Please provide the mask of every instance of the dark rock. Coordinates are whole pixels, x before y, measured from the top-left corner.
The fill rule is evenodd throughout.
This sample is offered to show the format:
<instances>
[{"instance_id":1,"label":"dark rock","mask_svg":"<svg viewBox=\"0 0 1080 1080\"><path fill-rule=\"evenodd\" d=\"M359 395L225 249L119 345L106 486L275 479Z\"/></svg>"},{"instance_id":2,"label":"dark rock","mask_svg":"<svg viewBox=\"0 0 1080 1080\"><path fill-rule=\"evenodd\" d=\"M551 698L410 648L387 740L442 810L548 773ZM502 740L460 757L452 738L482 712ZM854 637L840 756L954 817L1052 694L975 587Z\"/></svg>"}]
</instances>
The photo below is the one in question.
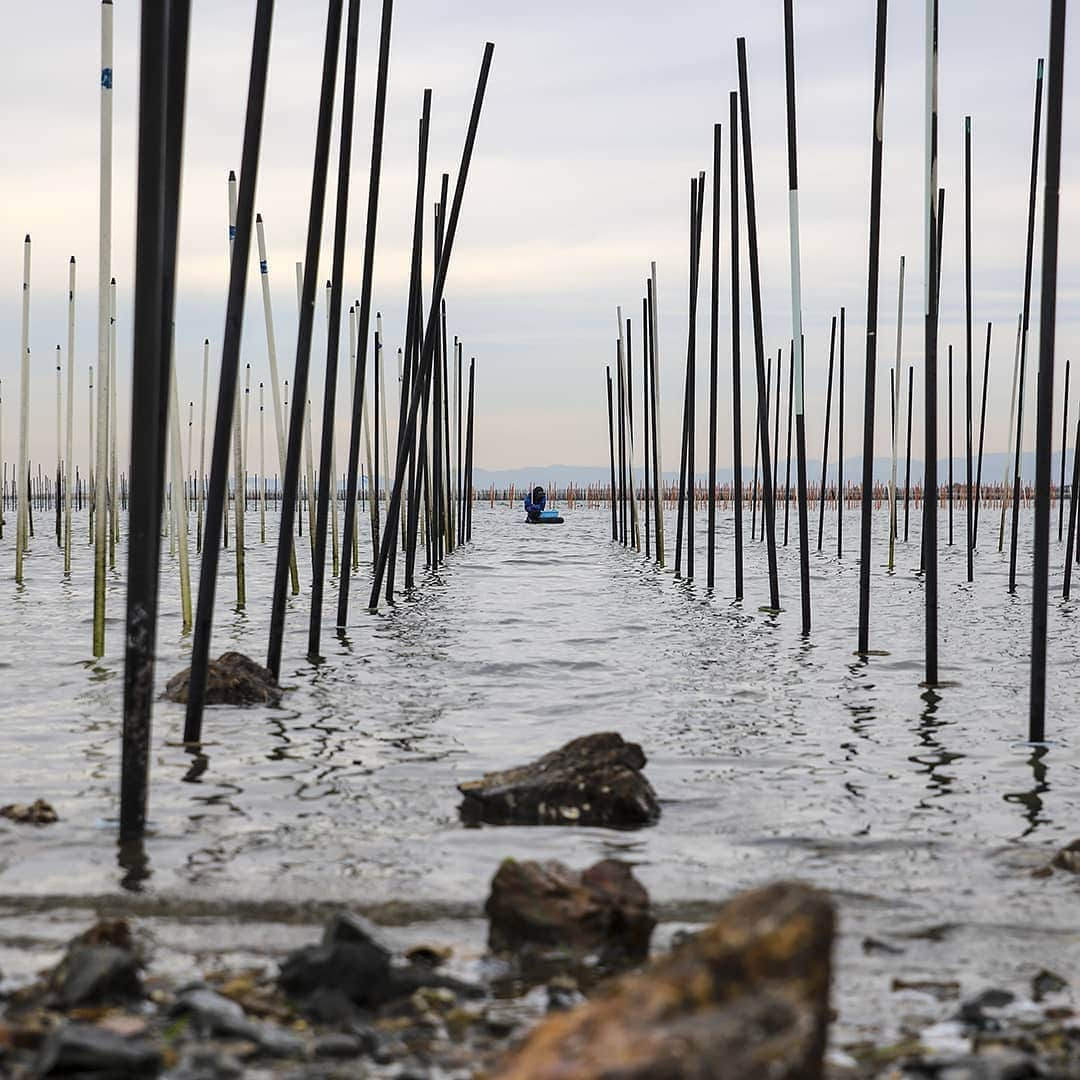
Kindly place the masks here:
<instances>
[{"instance_id":1,"label":"dark rock","mask_svg":"<svg viewBox=\"0 0 1080 1080\"><path fill-rule=\"evenodd\" d=\"M130 951L110 945L92 945L72 944L52 976L52 988L57 994L63 1007L69 1009L82 1006L97 1005L138 1000L144 996L137 958Z\"/></svg>"},{"instance_id":2,"label":"dark rock","mask_svg":"<svg viewBox=\"0 0 1080 1080\"><path fill-rule=\"evenodd\" d=\"M114 1077L118 1080L136 1080L140 1078L158 1076L162 1067L162 1057L157 1048L147 1041L127 1039L92 1025L71 1023L66 1023L53 1030L42 1043L33 1074L40 1076L80 1073L102 1080Z\"/></svg>"},{"instance_id":3,"label":"dark rock","mask_svg":"<svg viewBox=\"0 0 1080 1080\"><path fill-rule=\"evenodd\" d=\"M595 1080L617 1077L621 1080L747 1080L764 1076L774 1080L819 1080L823 1077L834 915L828 896L801 884L781 883L738 896L724 907L718 920L688 944L639 973L612 980L597 997L570 1012L551 1014L491 1076L496 1080Z\"/></svg>"},{"instance_id":4,"label":"dark rock","mask_svg":"<svg viewBox=\"0 0 1080 1080\"><path fill-rule=\"evenodd\" d=\"M389 971L386 986L381 995L380 1004L413 995L416 991L424 989L440 989L447 990L460 997L477 998L484 996L485 991L481 986L435 971L423 963L393 964Z\"/></svg>"},{"instance_id":5,"label":"dark rock","mask_svg":"<svg viewBox=\"0 0 1080 1080\"><path fill-rule=\"evenodd\" d=\"M988 1015L987 1010L1001 1009L1015 1001L1015 995L1009 991L1002 989L991 988L984 991L974 998L962 1004L958 1018L966 1024L983 1029L996 1026L996 1021Z\"/></svg>"},{"instance_id":6,"label":"dark rock","mask_svg":"<svg viewBox=\"0 0 1080 1080\"><path fill-rule=\"evenodd\" d=\"M364 917L347 911L335 913L325 928L322 941L322 945L347 944L367 945L383 953L388 961L392 954L392 948L385 938L380 928Z\"/></svg>"},{"instance_id":7,"label":"dark rock","mask_svg":"<svg viewBox=\"0 0 1080 1080\"><path fill-rule=\"evenodd\" d=\"M356 1020L362 1016L361 1011L345 993L338 989L319 987L303 1000L303 1011L310 1018L323 1023L335 1025Z\"/></svg>"},{"instance_id":8,"label":"dark rock","mask_svg":"<svg viewBox=\"0 0 1080 1080\"><path fill-rule=\"evenodd\" d=\"M205 702L209 705L222 704L241 706L279 703L283 693L270 671L244 655L236 652L226 652L217 659L209 661ZM169 700L180 703L187 703L190 667L172 677L166 685L165 695Z\"/></svg>"},{"instance_id":9,"label":"dark rock","mask_svg":"<svg viewBox=\"0 0 1080 1080\"><path fill-rule=\"evenodd\" d=\"M649 943L655 920L650 909L648 895L627 864L614 860L603 860L580 874L555 861L538 862L507 859L502 863L493 880L485 910L489 919L489 947L496 952L516 952L531 946L552 946L601 955L605 963L639 962L648 956Z\"/></svg>"},{"instance_id":10,"label":"dark rock","mask_svg":"<svg viewBox=\"0 0 1080 1080\"><path fill-rule=\"evenodd\" d=\"M646 760L640 745L625 742L618 733L597 733L573 741L530 764L486 775L480 779L459 784L464 800L459 809L462 817L467 823L636 827L654 823L661 813L655 793L641 772Z\"/></svg>"},{"instance_id":11,"label":"dark rock","mask_svg":"<svg viewBox=\"0 0 1080 1080\"><path fill-rule=\"evenodd\" d=\"M1060 992L1068 988L1069 984L1067 980L1049 970L1043 969L1032 979L1032 988L1034 1000L1038 1002L1042 1001L1046 996Z\"/></svg>"},{"instance_id":12,"label":"dark rock","mask_svg":"<svg viewBox=\"0 0 1080 1080\"><path fill-rule=\"evenodd\" d=\"M306 998L320 990L340 991L346 998L362 1008L374 1008L387 999L387 985L389 980L390 962L383 950L370 944L339 943L328 945L308 946L292 952L282 964L278 982L291 997Z\"/></svg>"},{"instance_id":13,"label":"dark rock","mask_svg":"<svg viewBox=\"0 0 1080 1080\"><path fill-rule=\"evenodd\" d=\"M184 1057L178 1066L168 1074L168 1080L237 1080L245 1074L245 1066L234 1057L211 1048L197 1047Z\"/></svg>"},{"instance_id":14,"label":"dark rock","mask_svg":"<svg viewBox=\"0 0 1080 1080\"><path fill-rule=\"evenodd\" d=\"M300 1057L305 1051L305 1044L302 1039L269 1023L260 1023L250 1018L240 1004L204 987L196 987L183 991L171 1008L172 1015L190 1015L195 1030L204 1035L244 1039L256 1044L262 1052L275 1057Z\"/></svg>"},{"instance_id":15,"label":"dark rock","mask_svg":"<svg viewBox=\"0 0 1080 1080\"><path fill-rule=\"evenodd\" d=\"M1080 873L1080 838L1071 842L1056 853L1049 864L1051 868L1063 870L1073 873Z\"/></svg>"},{"instance_id":16,"label":"dark rock","mask_svg":"<svg viewBox=\"0 0 1080 1080\"><path fill-rule=\"evenodd\" d=\"M19 824L50 824L58 821L58 815L51 805L43 799L37 799L31 805L21 804L11 804L0 807L0 816Z\"/></svg>"}]
</instances>

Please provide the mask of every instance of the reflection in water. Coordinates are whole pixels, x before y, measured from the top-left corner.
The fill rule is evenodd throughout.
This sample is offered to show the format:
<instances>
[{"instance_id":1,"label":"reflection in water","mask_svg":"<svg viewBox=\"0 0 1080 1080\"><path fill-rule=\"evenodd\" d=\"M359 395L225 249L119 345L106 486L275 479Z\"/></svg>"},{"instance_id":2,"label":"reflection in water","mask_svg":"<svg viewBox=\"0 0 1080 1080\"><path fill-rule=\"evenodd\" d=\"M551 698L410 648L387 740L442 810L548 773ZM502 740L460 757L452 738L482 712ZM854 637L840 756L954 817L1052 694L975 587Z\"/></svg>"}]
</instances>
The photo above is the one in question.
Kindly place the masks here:
<instances>
[{"instance_id":1,"label":"reflection in water","mask_svg":"<svg viewBox=\"0 0 1080 1080\"><path fill-rule=\"evenodd\" d=\"M1032 771L1033 786L1027 791L1004 794L1004 801L1022 806L1027 825L1020 835L1021 839L1032 835L1040 826L1049 822L1049 817L1044 815L1044 804L1041 796L1051 789L1047 779L1049 765L1048 758L1050 747L1044 744L1033 745L1031 756L1026 760Z\"/></svg>"},{"instance_id":2,"label":"reflection in water","mask_svg":"<svg viewBox=\"0 0 1080 1080\"><path fill-rule=\"evenodd\" d=\"M190 766L185 773L182 780L187 783L198 783L209 767L209 756L197 746L188 745L183 749L190 755L192 760Z\"/></svg>"},{"instance_id":3,"label":"reflection in water","mask_svg":"<svg viewBox=\"0 0 1080 1080\"><path fill-rule=\"evenodd\" d=\"M944 768L965 757L962 753L947 750L940 738L941 732L950 725L950 721L938 717L939 705L943 699L939 688L925 688L920 696L926 704L921 713L916 733L922 746L926 750L910 756L908 760L923 767L919 772L927 774L927 785L932 799L939 799L950 794L955 775L944 772ZM933 804L924 799L918 803L918 809L934 809Z\"/></svg>"},{"instance_id":4,"label":"reflection in water","mask_svg":"<svg viewBox=\"0 0 1080 1080\"><path fill-rule=\"evenodd\" d=\"M149 856L146 851L142 837L133 840L120 842L117 851L117 862L122 872L120 884L124 890L132 892L142 892L145 883L152 875Z\"/></svg>"}]
</instances>

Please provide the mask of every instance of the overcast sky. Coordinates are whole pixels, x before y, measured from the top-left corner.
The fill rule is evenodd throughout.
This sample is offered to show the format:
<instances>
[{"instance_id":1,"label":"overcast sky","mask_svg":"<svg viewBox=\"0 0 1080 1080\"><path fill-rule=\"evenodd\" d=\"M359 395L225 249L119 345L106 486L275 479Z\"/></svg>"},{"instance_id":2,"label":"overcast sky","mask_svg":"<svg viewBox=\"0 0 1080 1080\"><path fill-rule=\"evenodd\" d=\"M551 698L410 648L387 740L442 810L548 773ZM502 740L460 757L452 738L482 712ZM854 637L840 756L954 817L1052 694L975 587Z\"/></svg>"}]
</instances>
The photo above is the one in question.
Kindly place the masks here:
<instances>
[{"instance_id":1,"label":"overcast sky","mask_svg":"<svg viewBox=\"0 0 1080 1080\"><path fill-rule=\"evenodd\" d=\"M788 275L782 4L556 0L541 6L506 0L398 0L395 13L387 136L376 263L375 303L385 316L387 347L396 348L402 334L414 189L416 125L424 87L434 91L430 192L442 171L455 172L484 42L496 42L494 64L447 289L450 329L477 359L477 465L494 468L561 463L597 465L607 460L604 366L613 359L617 304L638 323L649 260L658 261L665 462L675 464L686 349L689 176L712 165L712 123L725 124L723 196L726 201L728 91L736 87L735 36L747 36L767 350L786 349L791 332ZM4 461L16 456L22 239L32 234L32 456L48 463L55 457L55 346L66 343L67 263L73 253L79 261L75 461L86 462L86 368L96 361L100 6L93 0L51 0L8 11L0 54L7 73L0 108L3 197L0 202L0 323ZM943 411L947 344L955 345L957 454L963 440L963 117L974 116L974 347L979 390L986 321L995 322L986 449L1006 449L1016 319L1021 303L1036 59L1047 52L1049 0L958 0L941 5L941 177L946 195L941 368ZM811 457L820 454L830 317L845 304L848 317L846 446L855 450L862 432L874 14L872 0L801 0L796 6L807 422ZM220 354L227 269L227 173L239 166L254 0L194 0L176 331L181 402L194 401L198 437L202 339L212 341L211 416ZM294 265L304 249L325 14L321 2L281 0L277 6L256 206L266 221L282 377L292 377L296 321ZM922 439L923 4L890 4L886 103L877 451L888 453L888 371L895 358L897 262L907 255L903 363L916 365L915 439ZM129 419L139 4L116 0L114 272L118 280L122 431ZM1076 97L1080 79L1074 18L1067 53L1055 444L1059 443L1063 367L1079 340L1076 242L1080 218ZM365 0L345 294L359 295L379 4ZM721 291L721 465L730 462L728 229L724 212ZM255 249L242 347L256 383L269 380ZM699 418L707 417L709 249L705 249L699 329ZM743 251L744 431L752 450L752 329ZM320 296L312 399L321 402L325 315ZM1029 394L1037 360L1040 237L1037 241ZM328 277L332 232L330 197L320 276ZM252 424L251 469L257 469L257 428ZM698 461L703 462L707 434L700 423Z\"/></svg>"}]
</instances>

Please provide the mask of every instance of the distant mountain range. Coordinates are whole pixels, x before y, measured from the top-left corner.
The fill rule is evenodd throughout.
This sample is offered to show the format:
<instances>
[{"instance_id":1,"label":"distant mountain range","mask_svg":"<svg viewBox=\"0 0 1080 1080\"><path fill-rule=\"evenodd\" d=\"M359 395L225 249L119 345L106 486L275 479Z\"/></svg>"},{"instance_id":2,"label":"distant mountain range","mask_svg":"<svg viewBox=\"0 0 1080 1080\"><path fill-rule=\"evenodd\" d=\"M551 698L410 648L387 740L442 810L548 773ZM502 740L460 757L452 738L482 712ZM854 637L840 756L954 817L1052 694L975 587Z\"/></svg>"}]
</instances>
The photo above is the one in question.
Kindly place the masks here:
<instances>
[{"instance_id":1,"label":"distant mountain range","mask_svg":"<svg viewBox=\"0 0 1080 1080\"><path fill-rule=\"evenodd\" d=\"M608 483L610 474L610 466L580 466L554 464L494 470L475 467L474 472L474 486L479 489L493 485L502 490L512 485L522 490L537 483L554 484L561 488L570 483L583 486ZM1004 453L984 454L983 465L983 484L1000 483L1007 470L1011 473L1013 457ZM847 457L844 463L844 481L858 483L861 479L862 457ZM874 482L888 483L891 471L891 458L879 458L874 461ZM1024 483L1033 482L1035 473L1035 461L1033 452L1022 455L1021 473ZM953 484L963 484L966 479L966 458L953 458ZM821 459L814 459L807 462L808 482L821 483ZM911 484L922 483L923 462L913 458L911 465ZM1060 478L1061 454L1055 453L1052 459L1052 476L1055 485ZM723 484L733 481L733 471L729 468L719 468L717 475L718 483ZM939 483L946 484L948 475L948 461L942 458L938 464ZM1073 455L1071 449L1066 455L1066 485L1070 484ZM898 461L897 484L904 484L905 463L902 456ZM827 473L827 483L836 483L838 469L831 463ZM753 458L743 469L744 480L750 483L753 473ZM786 478L787 466L785 458L781 454L778 476L781 481ZM677 471L665 467L664 473L666 481L673 482L677 479ZM707 472L697 469L698 483L707 483ZM791 465L791 484L795 485L795 462L793 457ZM641 474L640 464L636 473Z\"/></svg>"}]
</instances>

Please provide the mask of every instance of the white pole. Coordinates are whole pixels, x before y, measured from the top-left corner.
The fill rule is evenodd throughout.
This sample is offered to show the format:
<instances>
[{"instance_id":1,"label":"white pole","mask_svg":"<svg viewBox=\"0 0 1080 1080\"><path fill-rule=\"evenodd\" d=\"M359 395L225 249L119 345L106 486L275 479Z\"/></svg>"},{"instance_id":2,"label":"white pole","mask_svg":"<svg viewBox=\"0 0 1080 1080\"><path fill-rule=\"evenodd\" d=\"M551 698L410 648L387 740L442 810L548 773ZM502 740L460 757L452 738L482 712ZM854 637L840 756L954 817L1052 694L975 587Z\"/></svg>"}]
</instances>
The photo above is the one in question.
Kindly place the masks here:
<instances>
[{"instance_id":1,"label":"white pole","mask_svg":"<svg viewBox=\"0 0 1080 1080\"><path fill-rule=\"evenodd\" d=\"M110 285L110 379L109 471L110 513L109 558L110 569L115 568L115 546L119 539L119 494L117 448L118 418L117 337L116 319L117 309L117 297L116 280L112 277Z\"/></svg>"},{"instance_id":2,"label":"white pole","mask_svg":"<svg viewBox=\"0 0 1080 1080\"><path fill-rule=\"evenodd\" d=\"M28 545L29 506L28 501L28 478L29 464L28 455L30 355L29 336L30 294L31 240L28 233L24 241L24 251L22 293L22 327L20 365L21 369L20 400L19 458L16 545L16 583L23 584L23 557Z\"/></svg>"},{"instance_id":3,"label":"white pole","mask_svg":"<svg viewBox=\"0 0 1080 1080\"><path fill-rule=\"evenodd\" d=\"M656 261L650 263L650 273L652 284L653 307L652 314L652 347L655 360L655 368L653 372L651 396L652 414L656 419L655 423L658 433L662 431L658 413L660 370L660 357L659 306ZM657 554L658 562L661 567L666 566L664 535L663 499L661 495L656 502L660 509L657 515ZM663 471L661 449L661 441L657 439L655 447L659 485L662 493ZM741 483L741 478L736 478L736 482Z\"/></svg>"},{"instance_id":4,"label":"white pole","mask_svg":"<svg viewBox=\"0 0 1080 1080\"><path fill-rule=\"evenodd\" d=\"M94 515L95 571L93 619L93 656L102 657L105 650L105 583L108 512L106 507L108 466L109 405L109 284L111 276L112 158L113 98L113 0L103 0L101 12L100 141L98 311L98 354L97 437L94 494Z\"/></svg>"},{"instance_id":5,"label":"white pole","mask_svg":"<svg viewBox=\"0 0 1080 1080\"><path fill-rule=\"evenodd\" d=\"M65 515L64 540L64 564L65 574L70 573L71 565L72 510L72 484L74 473L72 462L73 450L74 360L75 324L75 287L76 265L75 257L71 256L69 264L68 338L66 436L64 459L64 493Z\"/></svg>"},{"instance_id":6,"label":"white pole","mask_svg":"<svg viewBox=\"0 0 1080 1080\"><path fill-rule=\"evenodd\" d=\"M287 419L282 407L276 348L276 340L273 320L264 225L261 214L256 214L256 229L259 257L265 328L271 381L276 441L278 450L279 484L284 476L286 457L285 426ZM299 581L294 544L291 545L290 568L292 591L295 596L299 593Z\"/></svg>"},{"instance_id":7,"label":"white pole","mask_svg":"<svg viewBox=\"0 0 1080 1080\"><path fill-rule=\"evenodd\" d=\"M92 524L94 515L93 506L94 464L96 443L95 438L95 415L94 368L92 363L89 367L89 409L87 490L89 494L88 503L89 510L90 532L89 543L93 544L93 529Z\"/></svg>"},{"instance_id":8,"label":"white pole","mask_svg":"<svg viewBox=\"0 0 1080 1080\"><path fill-rule=\"evenodd\" d=\"M313 455L311 433L311 405L309 397L304 412L305 468L308 510L308 534L312 560L314 556L315 499ZM302 305L303 263L295 262L298 313Z\"/></svg>"},{"instance_id":9,"label":"white pole","mask_svg":"<svg viewBox=\"0 0 1080 1080\"><path fill-rule=\"evenodd\" d=\"M324 417L324 423L331 423L332 477L323 479L324 484L329 482L331 517L332 551L332 577L336 578L340 571L340 557L338 495L338 478L336 456L336 417L332 416L328 418ZM328 279L326 287L327 330L329 334L330 324L331 294L331 283ZM335 401L340 397L335 392Z\"/></svg>"},{"instance_id":10,"label":"white pole","mask_svg":"<svg viewBox=\"0 0 1080 1080\"><path fill-rule=\"evenodd\" d=\"M233 427L234 505L234 519L236 571L236 606L239 611L246 607L244 503L245 495L244 438L240 396L236 395L234 405ZM229 243L230 264L235 240L237 209L237 182L235 172L231 170L228 177Z\"/></svg>"},{"instance_id":11,"label":"white pole","mask_svg":"<svg viewBox=\"0 0 1080 1080\"><path fill-rule=\"evenodd\" d=\"M202 399L201 406L200 461L197 483L197 525L196 550L201 553L206 491L205 472L206 430L209 356L210 348L209 339L204 338L203 348Z\"/></svg>"},{"instance_id":12,"label":"white pole","mask_svg":"<svg viewBox=\"0 0 1080 1080\"><path fill-rule=\"evenodd\" d=\"M895 545L897 531L897 474L900 402L901 389L903 312L905 272L905 257L901 254L900 261L895 370L894 370L892 448L892 461L889 494L890 515L889 557L888 566L891 571L894 567Z\"/></svg>"}]
</instances>

